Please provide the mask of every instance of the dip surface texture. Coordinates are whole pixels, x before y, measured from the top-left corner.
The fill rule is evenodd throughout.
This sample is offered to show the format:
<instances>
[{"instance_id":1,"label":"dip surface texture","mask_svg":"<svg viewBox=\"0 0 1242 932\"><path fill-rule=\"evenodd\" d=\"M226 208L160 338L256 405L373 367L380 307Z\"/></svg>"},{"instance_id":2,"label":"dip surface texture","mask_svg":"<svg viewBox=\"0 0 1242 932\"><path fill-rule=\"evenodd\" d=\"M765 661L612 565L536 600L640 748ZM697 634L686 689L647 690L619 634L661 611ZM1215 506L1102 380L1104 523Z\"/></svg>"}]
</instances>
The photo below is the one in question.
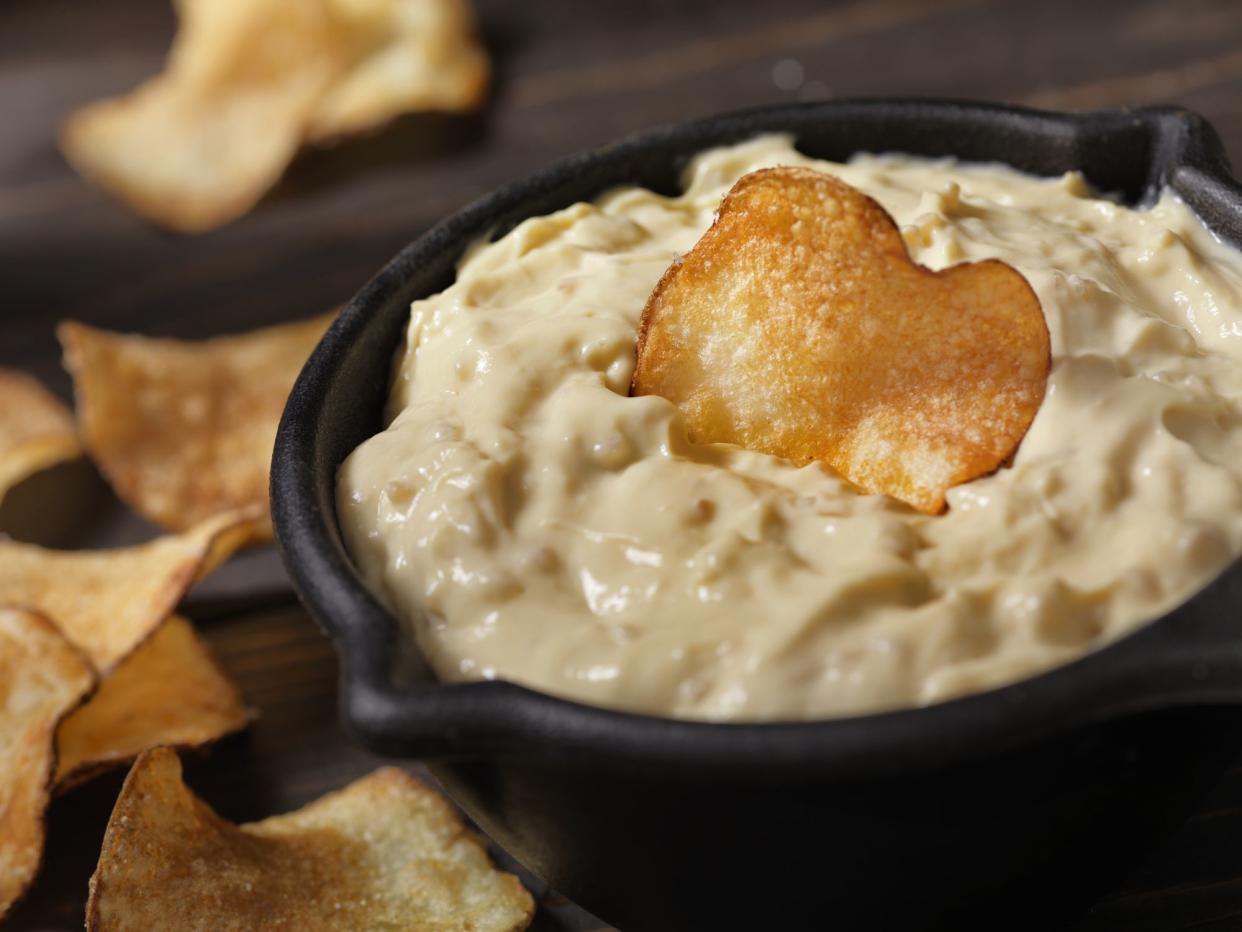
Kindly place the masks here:
<instances>
[{"instance_id":1,"label":"dip surface texture","mask_svg":"<svg viewBox=\"0 0 1242 932\"><path fill-rule=\"evenodd\" d=\"M1242 254L1216 241L1172 194L1140 212L1094 196L1078 174L1039 180L1006 168L886 156L835 164L806 159L783 137L766 137L699 155L687 172L685 194L674 199L631 188L524 223L501 239L469 250L453 287L413 305L406 346L397 358L386 430L362 444L340 469L337 506L349 548L372 588L410 624L441 678L503 678L590 703L670 716L711 719L799 719L924 704L1014 680L1068 661L1157 616L1204 585L1242 551ZM724 193L743 173L777 164L810 166L833 174L877 199L896 218L914 260L933 268L996 257L1022 271L1043 302L1054 357L1046 397L1011 467L949 491L947 514L929 518L883 497L859 495L823 465L795 468L785 461L725 445L691 445L675 406L661 397L627 397L640 312L660 275L705 232Z\"/></svg>"}]
</instances>

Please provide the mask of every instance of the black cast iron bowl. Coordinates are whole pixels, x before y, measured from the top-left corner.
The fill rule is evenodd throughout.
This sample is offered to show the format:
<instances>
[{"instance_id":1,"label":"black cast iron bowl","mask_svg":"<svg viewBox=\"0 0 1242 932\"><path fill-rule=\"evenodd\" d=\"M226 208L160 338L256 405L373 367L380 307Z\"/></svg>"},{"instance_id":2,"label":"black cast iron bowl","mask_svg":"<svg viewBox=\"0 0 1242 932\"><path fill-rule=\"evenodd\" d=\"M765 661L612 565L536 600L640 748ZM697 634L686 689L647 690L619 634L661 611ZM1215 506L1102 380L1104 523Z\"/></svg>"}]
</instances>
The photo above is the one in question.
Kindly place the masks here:
<instances>
[{"instance_id":1,"label":"black cast iron bowl","mask_svg":"<svg viewBox=\"0 0 1242 932\"><path fill-rule=\"evenodd\" d=\"M835 720L746 724L685 722L588 707L502 681L443 685L431 674L406 630L364 587L342 542L333 502L337 468L355 447L383 427L382 411L410 302L450 285L456 262L470 242L623 184L676 193L681 169L696 152L770 131L789 132L808 155L840 160L865 150L1002 162L1042 176L1079 168L1097 188L1143 204L1169 185L1224 239L1242 245L1242 195L1214 131L1197 115L1169 108L1067 115L976 103L915 100L856 100L759 109L681 123L572 157L469 205L409 245L356 295L313 353L292 392L277 438L271 482L276 533L296 588L343 658L341 707L347 728L366 745L388 755L425 757L448 790L495 840L566 895L625 929L817 927L876 928L899 920L908 928L962 927L987 916L1009 928L1066 912L1125 867L1129 856L1175 821L1242 742L1236 707L1242 704L1242 567L1236 564L1189 602L1136 633L1077 662L1011 686L931 707Z\"/></svg>"}]
</instances>

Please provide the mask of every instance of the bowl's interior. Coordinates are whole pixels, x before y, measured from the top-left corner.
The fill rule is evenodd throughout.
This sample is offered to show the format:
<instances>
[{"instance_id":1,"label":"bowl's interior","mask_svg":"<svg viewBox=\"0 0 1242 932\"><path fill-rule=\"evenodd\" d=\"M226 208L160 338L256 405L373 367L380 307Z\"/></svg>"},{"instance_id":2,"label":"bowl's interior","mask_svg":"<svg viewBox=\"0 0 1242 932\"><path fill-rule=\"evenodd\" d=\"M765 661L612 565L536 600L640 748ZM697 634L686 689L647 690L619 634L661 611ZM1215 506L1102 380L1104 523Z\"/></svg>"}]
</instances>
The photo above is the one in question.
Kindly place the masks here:
<instances>
[{"instance_id":1,"label":"bowl's interior","mask_svg":"<svg viewBox=\"0 0 1242 932\"><path fill-rule=\"evenodd\" d=\"M366 397L357 399L348 429L333 434L331 447L344 455L381 428L391 354L399 345L411 302L449 287L462 254L478 237L497 239L524 220L592 199L617 186L636 185L669 195L680 193L682 172L691 158L706 148L735 143L765 132L791 132L797 149L810 157L841 161L863 152L891 152L1005 164L1033 174L1051 176L1079 170L1097 190L1117 194L1130 205L1151 202L1168 183L1179 189L1220 237L1242 244L1242 221L1233 202L1218 205L1209 195L1217 192L1204 175L1228 171L1215 135L1191 114L1171 109L1067 115L988 105L927 101L862 101L775 108L729 115L660 130L569 159L529 179L513 183L456 215L398 255L352 303L346 317L366 316L368 339L389 348L380 367L367 352L374 378L365 379ZM1178 146L1192 127L1207 136L1196 135L1190 153ZM1194 174L1194 185L1177 175L1180 168ZM1186 165L1178 156L1193 156L1198 164Z\"/></svg>"},{"instance_id":2,"label":"bowl's interior","mask_svg":"<svg viewBox=\"0 0 1242 932\"><path fill-rule=\"evenodd\" d=\"M679 192L683 166L699 151L769 132L792 133L800 150L813 157L843 160L858 152L894 152L977 161L999 161L1041 176L1079 169L1097 189L1116 192L1134 204L1152 199L1166 183L1175 187L1221 237L1242 244L1242 196L1230 176L1216 135L1191 113L1169 109L1070 116L987 105L929 101L848 101L774 108L715 117L660 130L568 159L541 173L508 186L457 213L404 250L353 299L309 361L291 397L278 438L273 473L273 508L278 537L296 585L317 619L339 641L346 664L346 716L375 745L406 751L416 736L415 717L464 715L487 731L521 724L525 710L546 725L547 715L592 715L587 732L598 732L602 715L618 720L664 721L595 710L501 683L442 688L468 697L450 708L445 699L434 711L418 686L435 680L406 630L364 587L342 543L335 511L335 477L340 463L363 441L381 430L393 355L401 341L411 301L448 287L464 249L480 237L501 235L523 220L587 200L619 185L640 185L668 194ZM863 717L872 722L925 716L929 710ZM687 728L770 728L679 723ZM1065 693L1068 670L1061 670L1058 689ZM945 705L968 706L984 695ZM497 713L510 725L496 726Z\"/></svg>"}]
</instances>

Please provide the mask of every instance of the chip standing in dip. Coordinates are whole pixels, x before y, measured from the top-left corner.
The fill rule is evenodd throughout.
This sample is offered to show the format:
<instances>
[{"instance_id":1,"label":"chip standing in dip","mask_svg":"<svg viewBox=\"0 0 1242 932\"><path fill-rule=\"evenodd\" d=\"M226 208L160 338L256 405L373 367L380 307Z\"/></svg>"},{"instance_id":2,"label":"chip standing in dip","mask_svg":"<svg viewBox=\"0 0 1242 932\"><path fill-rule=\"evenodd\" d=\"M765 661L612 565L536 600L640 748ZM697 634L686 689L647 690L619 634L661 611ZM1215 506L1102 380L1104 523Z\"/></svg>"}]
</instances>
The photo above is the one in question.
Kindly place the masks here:
<instances>
[{"instance_id":1,"label":"chip standing in dip","mask_svg":"<svg viewBox=\"0 0 1242 932\"><path fill-rule=\"evenodd\" d=\"M339 471L338 508L347 543L372 588L411 624L439 675L447 680L503 678L595 704L679 717L732 720L824 717L934 702L1043 671L1112 640L1188 597L1242 551L1242 348L1242 255L1216 241L1174 195L1140 211L1094 194L1077 174L1042 180L1006 168L892 156L860 156L844 166L805 158L786 137L771 136L699 155L678 198L631 188L524 223L495 243L479 243L463 259L455 285L414 305L405 350L397 361L386 430L362 445ZM826 171L877 200L895 218L912 260L932 270L996 258L1019 270L1039 298L1051 340L1052 366L1042 403L1010 466L948 490L945 514L923 515L882 495L863 495L820 462L803 465L726 444L691 444L679 409L659 395L629 397L639 316L666 268L704 235L727 189L749 172L779 164Z\"/></svg>"}]
</instances>

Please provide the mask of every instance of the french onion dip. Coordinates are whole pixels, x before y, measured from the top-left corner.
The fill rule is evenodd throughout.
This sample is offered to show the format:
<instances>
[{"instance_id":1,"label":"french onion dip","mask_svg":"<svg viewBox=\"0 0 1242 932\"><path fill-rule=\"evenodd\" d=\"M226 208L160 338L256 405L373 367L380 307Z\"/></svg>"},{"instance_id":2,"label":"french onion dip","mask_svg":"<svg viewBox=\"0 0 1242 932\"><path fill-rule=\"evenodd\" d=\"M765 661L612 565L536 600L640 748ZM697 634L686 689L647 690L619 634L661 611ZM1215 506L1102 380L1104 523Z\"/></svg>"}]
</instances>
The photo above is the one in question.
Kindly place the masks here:
<instances>
[{"instance_id":1,"label":"french onion dip","mask_svg":"<svg viewBox=\"0 0 1242 932\"><path fill-rule=\"evenodd\" d=\"M1141 211L1095 195L1077 173L1044 180L1003 167L883 155L838 164L807 159L782 135L701 153L688 168L681 197L630 188L523 223L504 237L470 248L448 290L413 304L406 344L396 360L386 429L357 448L339 473L338 509L348 546L371 587L410 624L438 674L446 680L505 679L584 702L662 715L717 720L827 717L927 703L1008 682L1071 660L1164 612L1205 584L1242 550L1242 255L1216 240L1171 192ZM985 258L1001 258L1025 275L1043 303L1054 357L1044 401L1010 467L948 491L948 512L927 517L885 497L861 495L822 464L803 467L737 447L690 444L677 409L660 396L628 397L640 314L661 273L704 234L725 192L746 172L773 165L802 165L829 172L877 199L897 219L913 260L934 269Z\"/></svg>"}]
</instances>

